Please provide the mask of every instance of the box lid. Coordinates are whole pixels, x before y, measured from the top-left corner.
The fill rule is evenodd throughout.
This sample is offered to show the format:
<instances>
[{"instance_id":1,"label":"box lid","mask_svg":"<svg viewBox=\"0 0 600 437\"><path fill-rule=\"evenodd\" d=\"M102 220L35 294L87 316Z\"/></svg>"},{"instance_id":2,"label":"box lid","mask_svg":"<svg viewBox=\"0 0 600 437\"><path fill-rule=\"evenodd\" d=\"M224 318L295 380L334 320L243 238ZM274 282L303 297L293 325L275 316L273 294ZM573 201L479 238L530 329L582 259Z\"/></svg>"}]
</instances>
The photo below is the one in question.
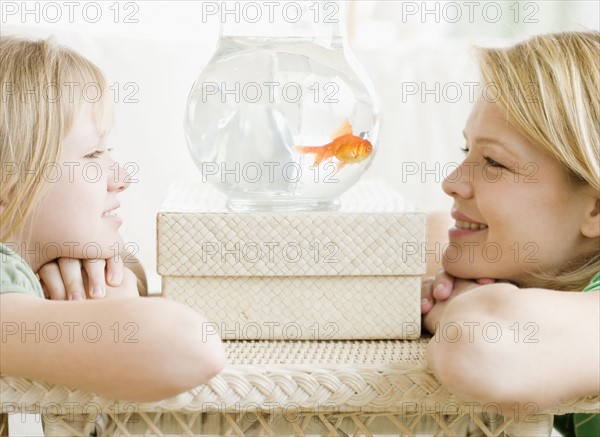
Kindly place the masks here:
<instances>
[{"instance_id":1,"label":"box lid","mask_svg":"<svg viewBox=\"0 0 600 437\"><path fill-rule=\"evenodd\" d=\"M158 274L172 276L320 276L343 275L422 275L425 271L425 256L426 214L417 212L405 202L401 195L381 182L363 181L342 195L340 210L333 212L232 212L226 208L226 196L207 184L186 182L175 182L170 186L167 198L157 216Z\"/></svg>"}]
</instances>

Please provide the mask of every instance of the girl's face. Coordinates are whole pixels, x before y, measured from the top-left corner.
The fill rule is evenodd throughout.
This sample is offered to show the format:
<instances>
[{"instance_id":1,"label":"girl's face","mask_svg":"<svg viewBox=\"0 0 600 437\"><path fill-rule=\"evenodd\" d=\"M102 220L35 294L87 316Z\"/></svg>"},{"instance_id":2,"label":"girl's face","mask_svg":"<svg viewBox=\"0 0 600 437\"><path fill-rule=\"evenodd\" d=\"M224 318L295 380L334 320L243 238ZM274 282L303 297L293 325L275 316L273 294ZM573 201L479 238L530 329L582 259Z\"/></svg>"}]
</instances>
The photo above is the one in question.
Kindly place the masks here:
<instances>
[{"instance_id":1,"label":"girl's face","mask_svg":"<svg viewBox=\"0 0 600 437\"><path fill-rule=\"evenodd\" d=\"M27 258L35 272L49 260L59 257L106 259L116 255L123 249L123 241L118 232L122 222L116 211L119 206L118 194L128 187L128 173L110 157L103 140L99 135L93 116L91 104L86 103L74 121L70 131L63 140L60 161L55 166L58 170L55 178L51 177L48 170L49 188L40 203L33 227L33 235L29 245L33 244L38 254L35 259Z\"/></svg>"},{"instance_id":2,"label":"girl's face","mask_svg":"<svg viewBox=\"0 0 600 437\"><path fill-rule=\"evenodd\" d=\"M596 195L591 186L571 180L567 171L559 162L523 137L508 121L501 105L480 99L476 103L465 128L466 158L457 169L443 181L443 190L455 199L452 214L456 224L449 230L450 243L444 254L443 266L445 270L456 277L469 278L491 278L509 280L523 286L531 284L532 276L526 272L552 272L579 256L598 250L598 235L591 231L588 217L597 208Z\"/></svg>"}]
</instances>

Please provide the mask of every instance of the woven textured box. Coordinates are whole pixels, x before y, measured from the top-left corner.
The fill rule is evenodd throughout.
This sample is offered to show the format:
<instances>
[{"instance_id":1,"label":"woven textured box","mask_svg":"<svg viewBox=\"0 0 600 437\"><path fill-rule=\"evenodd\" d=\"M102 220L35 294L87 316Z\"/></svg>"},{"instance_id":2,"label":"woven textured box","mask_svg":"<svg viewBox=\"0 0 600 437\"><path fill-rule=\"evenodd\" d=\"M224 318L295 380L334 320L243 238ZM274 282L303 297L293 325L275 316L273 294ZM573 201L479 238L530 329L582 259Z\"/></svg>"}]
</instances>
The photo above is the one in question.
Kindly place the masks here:
<instances>
[{"instance_id":1,"label":"woven textured box","mask_svg":"<svg viewBox=\"0 0 600 437\"><path fill-rule=\"evenodd\" d=\"M341 210L333 212L234 213L226 209L224 195L206 185L178 182L170 187L168 196L157 217L158 240L158 273L162 275L163 295L197 309L215 324L208 329L219 330L223 339L362 339L417 338L420 334L420 275L424 273L425 215L410 210L399 194L380 183L362 182L341 197Z\"/></svg>"}]
</instances>

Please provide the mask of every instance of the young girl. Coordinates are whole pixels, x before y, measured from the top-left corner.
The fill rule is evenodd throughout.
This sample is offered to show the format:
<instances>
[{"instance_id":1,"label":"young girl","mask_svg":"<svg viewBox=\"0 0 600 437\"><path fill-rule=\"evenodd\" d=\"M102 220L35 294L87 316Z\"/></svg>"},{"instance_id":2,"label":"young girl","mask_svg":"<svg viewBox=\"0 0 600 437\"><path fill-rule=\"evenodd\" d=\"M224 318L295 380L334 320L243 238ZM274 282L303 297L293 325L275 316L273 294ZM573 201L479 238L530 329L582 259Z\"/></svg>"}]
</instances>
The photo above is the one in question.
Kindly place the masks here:
<instances>
[{"instance_id":1,"label":"young girl","mask_svg":"<svg viewBox=\"0 0 600 437\"><path fill-rule=\"evenodd\" d=\"M466 160L443 182L443 190L455 200L451 215L456 224L449 230L450 244L444 255L444 272L423 284L422 307L425 326L435 335L428 347L428 361L433 371L442 383L465 400L501 403L504 415L531 414L560 403L600 393L600 173L600 33L591 32L542 35L508 49L480 49L479 54L481 75L490 93L483 93L476 103L464 129ZM600 436L598 415L581 415L556 418L556 426L568 436Z\"/></svg>"},{"instance_id":2,"label":"young girl","mask_svg":"<svg viewBox=\"0 0 600 437\"><path fill-rule=\"evenodd\" d=\"M126 172L112 160L106 146L106 139L111 122L111 109L104 77L98 68L77 53L48 41L36 42L4 37L0 41L0 83L2 87L2 117L0 121L0 154L2 169L0 195L0 269L0 315L2 322L0 373L58 384L93 392L117 399L136 401L152 401L169 397L205 383L223 368L225 360L220 338L204 335L205 320L191 309L161 298L138 298L137 278L129 268L123 268L120 286L97 290L81 287L79 296L73 295L70 301L46 300L35 274L51 261L61 259L61 272L72 278L66 259L114 259L123 249L123 241L118 232L122 220L117 214L119 193L128 187ZM109 297L85 301L85 295Z\"/></svg>"}]
</instances>

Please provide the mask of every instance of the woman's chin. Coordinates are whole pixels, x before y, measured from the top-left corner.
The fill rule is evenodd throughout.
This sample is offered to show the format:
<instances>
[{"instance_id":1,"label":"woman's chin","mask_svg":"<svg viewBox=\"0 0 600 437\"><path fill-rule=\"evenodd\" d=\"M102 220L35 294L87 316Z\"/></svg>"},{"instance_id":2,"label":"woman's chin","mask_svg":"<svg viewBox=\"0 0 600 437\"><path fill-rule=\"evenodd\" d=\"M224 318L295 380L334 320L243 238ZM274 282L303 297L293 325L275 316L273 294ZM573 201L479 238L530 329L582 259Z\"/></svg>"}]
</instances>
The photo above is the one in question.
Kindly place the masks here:
<instances>
[{"instance_id":1,"label":"woman's chin","mask_svg":"<svg viewBox=\"0 0 600 437\"><path fill-rule=\"evenodd\" d=\"M466 263L453 263L446 260L442 260L442 266L445 272L457 278L467 279L480 278L484 278L493 277L492 271L486 272L487 269L482 269L477 267L472 264Z\"/></svg>"},{"instance_id":2,"label":"woman's chin","mask_svg":"<svg viewBox=\"0 0 600 437\"><path fill-rule=\"evenodd\" d=\"M445 257L442 261L442 266L445 272L455 277L464 277L464 273L465 269L464 267L448 261Z\"/></svg>"}]
</instances>

